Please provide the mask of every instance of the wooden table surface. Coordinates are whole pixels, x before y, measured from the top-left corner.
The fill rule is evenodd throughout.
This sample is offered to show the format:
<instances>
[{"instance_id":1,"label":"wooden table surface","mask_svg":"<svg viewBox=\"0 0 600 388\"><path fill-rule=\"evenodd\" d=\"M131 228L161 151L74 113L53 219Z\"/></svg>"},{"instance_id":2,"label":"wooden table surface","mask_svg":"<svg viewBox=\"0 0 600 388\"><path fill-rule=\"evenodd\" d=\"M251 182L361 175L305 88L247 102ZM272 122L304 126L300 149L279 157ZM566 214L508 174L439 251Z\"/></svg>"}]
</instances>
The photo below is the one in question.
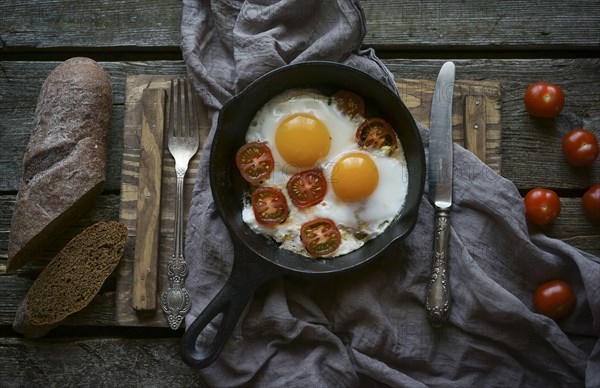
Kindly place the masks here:
<instances>
[{"instance_id":1,"label":"wooden table surface","mask_svg":"<svg viewBox=\"0 0 600 388\"><path fill-rule=\"evenodd\" d=\"M65 233L65 240L95 221L119 218L126 76L137 74L184 75L185 71L179 47L181 2L177 0L129 0L125 1L55 0L31 1L4 0L0 7L0 214L0 386L20 386L52 383L103 386L118 382L120 386L158 385L183 386L203 386L196 373L180 361L177 343L182 332L164 328L122 327L115 323L115 278L111 277L90 305L42 340L26 340L11 330L16 308L45 263L37 263L14 275L5 275L8 240L12 211L22 171L22 161L32 127L34 110L42 83L54 67L72 56L88 56L98 61L112 76L114 110L109 153L108 178L104 192L94 208ZM580 197L591 184L600 182L600 160L589 169L574 169L566 163L561 151L561 137L572 126L592 128L600 136L600 0L514 0L509 3L499 0L475 1L453 0L363 0L362 4L367 18L367 33L363 46L373 47L398 79L434 80L442 63L450 58L457 64L457 79L499 82L501 89L501 174L514 182L523 194L536 185L551 188L560 194L563 212L553 226L542 231L600 257L600 225L587 220L581 208ZM559 84L566 93L566 108L558 120L535 120L525 113L522 94L533 81L545 81Z\"/></svg>"}]
</instances>

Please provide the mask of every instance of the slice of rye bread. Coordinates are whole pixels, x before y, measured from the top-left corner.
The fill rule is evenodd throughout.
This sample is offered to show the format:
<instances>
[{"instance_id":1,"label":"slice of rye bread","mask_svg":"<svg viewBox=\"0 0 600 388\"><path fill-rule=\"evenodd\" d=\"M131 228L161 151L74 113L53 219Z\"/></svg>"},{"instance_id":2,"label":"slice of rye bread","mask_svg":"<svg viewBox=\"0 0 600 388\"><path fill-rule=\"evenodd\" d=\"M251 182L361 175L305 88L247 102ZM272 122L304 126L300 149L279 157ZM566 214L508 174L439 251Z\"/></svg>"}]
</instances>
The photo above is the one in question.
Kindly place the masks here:
<instances>
[{"instance_id":1,"label":"slice of rye bread","mask_svg":"<svg viewBox=\"0 0 600 388\"><path fill-rule=\"evenodd\" d=\"M114 271L123 255L128 233L127 229L123 224L113 221L99 222L87 228L71 240L50 262L35 281L25 297L17 312L13 326L14 330L30 338L39 338L57 326L69 315L82 309L87 306L97 293L108 276Z\"/></svg>"}]
</instances>

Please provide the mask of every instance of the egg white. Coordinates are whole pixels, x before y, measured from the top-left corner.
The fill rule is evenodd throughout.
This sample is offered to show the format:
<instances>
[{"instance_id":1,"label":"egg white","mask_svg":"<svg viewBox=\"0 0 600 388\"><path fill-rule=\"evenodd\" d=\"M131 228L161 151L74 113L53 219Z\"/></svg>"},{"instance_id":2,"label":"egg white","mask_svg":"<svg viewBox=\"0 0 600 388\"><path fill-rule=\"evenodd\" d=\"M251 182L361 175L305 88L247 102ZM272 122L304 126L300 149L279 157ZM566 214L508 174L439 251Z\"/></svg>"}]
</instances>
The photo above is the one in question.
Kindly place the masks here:
<instances>
[{"instance_id":1,"label":"egg white","mask_svg":"<svg viewBox=\"0 0 600 388\"><path fill-rule=\"evenodd\" d=\"M287 91L267 102L255 116L246 134L246 142L257 141L266 142L270 148L275 161L275 171L263 185L279 188L285 196L290 210L289 216L282 224L274 226L265 226L257 222L250 201L245 200L242 215L244 222L256 232L270 237L279 243L282 248L305 256L309 255L300 239L300 229L303 224L317 218L329 218L335 222L342 236L341 245L330 257L343 255L359 248L367 241L381 234L394 219L403 207L408 187L408 172L401 144L391 155L361 150L355 140L355 133L363 118L350 119L330 103L330 98L316 91L303 89ZM310 113L320 120L329 130L331 137L330 152L314 166L322 169L328 184L326 196L320 204L304 209L297 208L292 202L286 190L287 180L300 169L286 163L279 153L275 144L275 134L280 122L288 116L296 113ZM349 152L363 152L368 154L376 164L379 174L379 182L374 192L366 199L355 202L344 202L336 196L330 183L335 163L342 155Z\"/></svg>"},{"instance_id":2,"label":"egg white","mask_svg":"<svg viewBox=\"0 0 600 388\"><path fill-rule=\"evenodd\" d=\"M331 139L329 153L316 163L319 165L324 164L334 156L350 149L358 149L355 139L355 132L360 122L351 120L333 105L330 98L315 90L297 89L291 89L277 96L265 104L257 113L251 123L246 134L246 142L256 141L268 143L274 158L275 169L269 183L280 183L302 169L290 164L281 156L275 144L275 138L277 130L282 121L290 115L302 113L313 115L325 125L329 132Z\"/></svg>"}]
</instances>

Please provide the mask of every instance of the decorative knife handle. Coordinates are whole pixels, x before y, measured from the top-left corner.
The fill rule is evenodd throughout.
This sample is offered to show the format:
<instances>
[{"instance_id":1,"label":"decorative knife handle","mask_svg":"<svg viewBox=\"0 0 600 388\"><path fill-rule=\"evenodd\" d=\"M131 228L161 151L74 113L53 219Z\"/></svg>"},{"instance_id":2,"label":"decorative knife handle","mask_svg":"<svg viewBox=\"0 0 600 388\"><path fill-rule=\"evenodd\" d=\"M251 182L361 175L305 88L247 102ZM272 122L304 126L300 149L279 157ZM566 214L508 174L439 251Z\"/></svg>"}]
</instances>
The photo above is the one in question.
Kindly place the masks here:
<instances>
[{"instance_id":1,"label":"decorative knife handle","mask_svg":"<svg viewBox=\"0 0 600 388\"><path fill-rule=\"evenodd\" d=\"M431 325L435 327L440 327L448 318L451 306L451 297L448 272L447 251L449 236L450 224L449 220L450 214L450 210L444 210L436 209L435 213L434 224L435 231L434 236L434 247L431 273L427 289L426 304L426 309Z\"/></svg>"}]
</instances>

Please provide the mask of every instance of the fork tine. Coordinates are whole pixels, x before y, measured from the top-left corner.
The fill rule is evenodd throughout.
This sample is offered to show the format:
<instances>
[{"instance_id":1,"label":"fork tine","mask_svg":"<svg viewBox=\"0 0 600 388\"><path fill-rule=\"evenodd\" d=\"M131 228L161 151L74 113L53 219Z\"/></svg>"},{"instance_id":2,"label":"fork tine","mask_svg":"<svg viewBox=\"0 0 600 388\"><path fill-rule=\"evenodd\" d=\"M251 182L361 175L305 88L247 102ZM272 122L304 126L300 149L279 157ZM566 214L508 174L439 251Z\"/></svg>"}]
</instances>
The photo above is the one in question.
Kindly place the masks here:
<instances>
[{"instance_id":1,"label":"fork tine","mask_svg":"<svg viewBox=\"0 0 600 388\"><path fill-rule=\"evenodd\" d=\"M173 79L171 79L170 84L170 94L169 109L168 114L169 112L168 123L168 136L171 137L174 135L174 127L175 123L174 120L175 106L174 99L175 101L174 87L174 83Z\"/></svg>"},{"instance_id":2,"label":"fork tine","mask_svg":"<svg viewBox=\"0 0 600 388\"><path fill-rule=\"evenodd\" d=\"M183 128L182 135L188 137L190 134L191 113L189 103L190 105L190 100L188 82L187 78L183 78L183 88L184 102L183 106L184 114L183 119L184 117L184 124Z\"/></svg>"},{"instance_id":3,"label":"fork tine","mask_svg":"<svg viewBox=\"0 0 600 388\"><path fill-rule=\"evenodd\" d=\"M182 101L185 101L184 91L182 87L182 82L181 78L178 78L177 83L177 131L175 135L178 137L183 136L184 133L185 117L183 112L184 108Z\"/></svg>"},{"instance_id":4,"label":"fork tine","mask_svg":"<svg viewBox=\"0 0 600 388\"><path fill-rule=\"evenodd\" d=\"M199 129L198 120L198 108L196 94L194 89L190 81L186 79L186 86L189 86L189 98L187 99L189 102L189 114L190 118L189 123L189 136L198 137L198 127Z\"/></svg>"}]
</instances>

